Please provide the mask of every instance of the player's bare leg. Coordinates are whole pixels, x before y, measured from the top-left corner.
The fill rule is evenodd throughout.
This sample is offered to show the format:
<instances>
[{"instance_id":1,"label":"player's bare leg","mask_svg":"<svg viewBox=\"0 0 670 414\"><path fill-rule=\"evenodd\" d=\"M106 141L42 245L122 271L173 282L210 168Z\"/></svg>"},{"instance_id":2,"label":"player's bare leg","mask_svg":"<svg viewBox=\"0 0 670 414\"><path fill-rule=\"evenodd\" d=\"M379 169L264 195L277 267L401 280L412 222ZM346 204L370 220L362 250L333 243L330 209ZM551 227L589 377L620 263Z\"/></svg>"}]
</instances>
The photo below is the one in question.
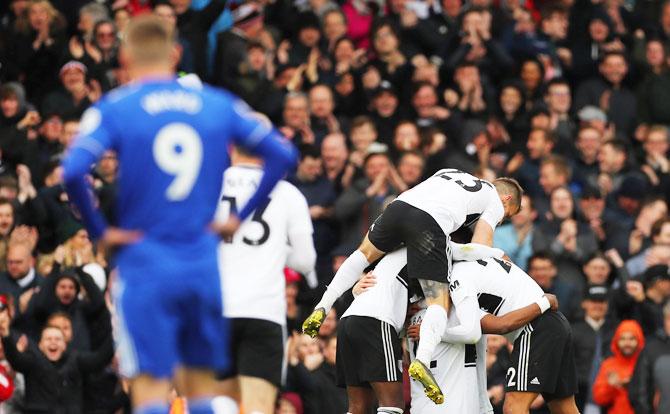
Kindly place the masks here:
<instances>
[{"instance_id":1,"label":"player's bare leg","mask_svg":"<svg viewBox=\"0 0 670 414\"><path fill-rule=\"evenodd\" d=\"M375 396L370 388L364 387L347 386L348 406L348 414L368 414L372 405Z\"/></svg>"},{"instance_id":2,"label":"player's bare leg","mask_svg":"<svg viewBox=\"0 0 670 414\"><path fill-rule=\"evenodd\" d=\"M504 402L503 411L504 414L524 414L529 413L530 407L531 405L539 395L538 393L528 392L511 391L506 393Z\"/></svg>"},{"instance_id":3,"label":"player's bare leg","mask_svg":"<svg viewBox=\"0 0 670 414\"><path fill-rule=\"evenodd\" d=\"M442 334L446 328L448 316L447 312L450 306L449 285L446 283L430 280L419 279L428 307L421 324L419 345L416 354L416 359L410 364L409 371L410 376L421 383L427 396L438 405L444 403L444 396L439 386L433 377L429 369L430 362L435 349L442 339Z\"/></svg>"},{"instance_id":4,"label":"player's bare leg","mask_svg":"<svg viewBox=\"0 0 670 414\"><path fill-rule=\"evenodd\" d=\"M356 251L349 256L342 264L330 284L333 288L341 283L344 287L344 291L348 289L359 279L365 268L375 261L381 258L386 253L374 247L367 234ZM321 325L330 309L343 292L340 292L338 288L326 290L320 302L316 305L314 310L307 319L303 322L302 329L304 333L312 337L316 337Z\"/></svg>"},{"instance_id":5,"label":"player's bare leg","mask_svg":"<svg viewBox=\"0 0 670 414\"><path fill-rule=\"evenodd\" d=\"M145 412L149 413L153 410L157 411L163 409L167 409L167 404L168 398L171 388L171 383L169 380L156 378L149 375L142 374L130 380L130 385L132 404L136 412L142 413Z\"/></svg>"},{"instance_id":6,"label":"player's bare leg","mask_svg":"<svg viewBox=\"0 0 670 414\"><path fill-rule=\"evenodd\" d=\"M239 384L241 392L241 407L244 407L244 412L252 414L270 414L274 413L274 407L278 391L276 386L266 380L259 378L247 376L239 376Z\"/></svg>"},{"instance_id":7,"label":"player's bare leg","mask_svg":"<svg viewBox=\"0 0 670 414\"><path fill-rule=\"evenodd\" d=\"M377 398L378 406L377 414L402 414L404 411L404 405L402 382L373 382L371 385Z\"/></svg>"},{"instance_id":8,"label":"player's bare leg","mask_svg":"<svg viewBox=\"0 0 670 414\"><path fill-rule=\"evenodd\" d=\"M216 378L215 374L212 370L188 367L182 367L177 370L175 377L175 384L182 395L188 399L189 405L189 410L191 414L208 413L214 413L237 414L238 408L235 400L227 396L219 396L220 392L220 385Z\"/></svg>"},{"instance_id":9,"label":"player's bare leg","mask_svg":"<svg viewBox=\"0 0 670 414\"><path fill-rule=\"evenodd\" d=\"M579 414L579 410L576 404L574 396L570 396L565 398L552 400L547 403L549 409L552 414Z\"/></svg>"}]
</instances>

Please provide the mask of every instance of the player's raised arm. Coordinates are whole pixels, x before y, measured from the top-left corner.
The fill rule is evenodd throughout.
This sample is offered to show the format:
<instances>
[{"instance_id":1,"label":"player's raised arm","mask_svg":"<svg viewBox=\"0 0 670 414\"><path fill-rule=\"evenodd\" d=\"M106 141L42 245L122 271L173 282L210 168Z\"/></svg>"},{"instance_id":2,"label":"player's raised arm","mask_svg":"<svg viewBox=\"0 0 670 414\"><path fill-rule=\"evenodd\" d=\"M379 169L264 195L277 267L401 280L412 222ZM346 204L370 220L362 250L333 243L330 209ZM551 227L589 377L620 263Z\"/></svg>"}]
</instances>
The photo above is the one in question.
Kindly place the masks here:
<instances>
[{"instance_id":1,"label":"player's raised arm","mask_svg":"<svg viewBox=\"0 0 670 414\"><path fill-rule=\"evenodd\" d=\"M261 201L265 200L276 184L285 175L287 171L295 166L297 161L297 152L292 144L285 139L272 125L268 118L261 114L253 111L241 100L235 98L232 106L230 127L233 128L233 137L236 143L264 160L264 173L257 189L248 202L239 212L238 220L243 220L258 207Z\"/></svg>"}]
</instances>

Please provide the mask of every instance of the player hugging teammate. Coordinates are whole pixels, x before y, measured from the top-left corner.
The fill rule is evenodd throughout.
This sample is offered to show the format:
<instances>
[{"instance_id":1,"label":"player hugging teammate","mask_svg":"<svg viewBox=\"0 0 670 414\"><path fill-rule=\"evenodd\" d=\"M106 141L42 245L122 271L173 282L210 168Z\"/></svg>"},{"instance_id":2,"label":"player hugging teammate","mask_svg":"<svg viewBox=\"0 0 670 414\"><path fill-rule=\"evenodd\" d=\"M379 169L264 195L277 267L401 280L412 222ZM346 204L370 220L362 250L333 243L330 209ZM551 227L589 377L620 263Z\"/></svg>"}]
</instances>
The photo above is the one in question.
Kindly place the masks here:
<instances>
[{"instance_id":1,"label":"player hugging teammate","mask_svg":"<svg viewBox=\"0 0 670 414\"><path fill-rule=\"evenodd\" d=\"M412 379L412 413L490 413L492 408L487 395L485 359L486 334L505 334L514 344L511 364L507 372L505 413L527 413L533 400L541 393L553 413L578 413L574 400L577 385L571 330L553 295L548 295L522 270L503 258L505 252L491 247L494 228L504 219L519 212L522 190L515 180L502 177L490 183L455 169L444 169L398 197L375 222L359 248L344 262L313 312L303 323L303 332L315 337L326 314L338 297L358 281L365 268L381 258L372 273L364 276L354 289L356 297L338 327L338 383L347 387L350 414L368 413L375 396L378 403L377 413L400 414L404 411L399 333L404 325L408 299L422 297L422 310L412 316L408 330L411 361L409 372ZM464 227L474 227L471 243L458 245L451 240L451 234Z\"/></svg>"}]
</instances>

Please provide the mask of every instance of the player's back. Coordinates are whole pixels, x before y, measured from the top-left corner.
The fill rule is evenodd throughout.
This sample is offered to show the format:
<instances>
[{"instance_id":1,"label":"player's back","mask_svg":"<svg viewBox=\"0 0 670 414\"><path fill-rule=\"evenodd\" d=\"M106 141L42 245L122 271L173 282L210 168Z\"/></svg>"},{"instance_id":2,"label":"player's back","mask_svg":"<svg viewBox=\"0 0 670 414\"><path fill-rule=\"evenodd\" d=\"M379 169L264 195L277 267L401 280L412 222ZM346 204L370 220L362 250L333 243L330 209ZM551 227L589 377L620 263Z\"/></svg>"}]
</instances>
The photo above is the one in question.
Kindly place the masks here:
<instances>
[{"instance_id":1,"label":"player's back","mask_svg":"<svg viewBox=\"0 0 670 414\"><path fill-rule=\"evenodd\" d=\"M102 114L112 137L111 148L117 151L121 169L118 184L117 219L121 227L140 230L146 238L178 242L192 241L203 236L208 224L212 220L221 186L222 174L228 163L227 147L234 127L228 119L234 101L225 94L206 87L200 89L185 87L175 80L166 80L131 85L110 93L99 106L100 110L87 113L82 122L83 134L89 129L94 129Z\"/></svg>"},{"instance_id":2,"label":"player's back","mask_svg":"<svg viewBox=\"0 0 670 414\"><path fill-rule=\"evenodd\" d=\"M411 189L401 194L398 199L425 211L433 217L448 235L461 227L470 225L477 221L483 213L488 212L487 216L493 216L498 222L504 214L504 209L495 188L491 183L464 172L453 169L443 169ZM494 227L498 223L492 223Z\"/></svg>"},{"instance_id":3,"label":"player's back","mask_svg":"<svg viewBox=\"0 0 670 414\"><path fill-rule=\"evenodd\" d=\"M407 249L402 248L388 254L379 262L373 271L377 283L356 297L342 317L355 316L371 317L390 324L399 332L405 322L408 296L407 255Z\"/></svg>"},{"instance_id":4,"label":"player's back","mask_svg":"<svg viewBox=\"0 0 670 414\"><path fill-rule=\"evenodd\" d=\"M286 310L284 269L290 249L289 243L290 237L289 233L311 235L313 231L307 203L304 197L296 187L285 181L279 181L268 197L240 227L232 239L220 244L219 249L221 272L223 276L226 311L226 316L265 319L284 325ZM231 212L237 213L237 209L246 204L256 190L263 174L263 168L249 165L229 167L225 172L222 194L217 212L217 220L224 222Z\"/></svg>"},{"instance_id":5,"label":"player's back","mask_svg":"<svg viewBox=\"0 0 670 414\"><path fill-rule=\"evenodd\" d=\"M455 262L450 283L474 283L478 298L480 308L494 315L503 315L533 303L544 295L543 290L530 276L517 266L512 263L493 258L468 262ZM512 337L517 336L517 331L507 334Z\"/></svg>"}]
</instances>

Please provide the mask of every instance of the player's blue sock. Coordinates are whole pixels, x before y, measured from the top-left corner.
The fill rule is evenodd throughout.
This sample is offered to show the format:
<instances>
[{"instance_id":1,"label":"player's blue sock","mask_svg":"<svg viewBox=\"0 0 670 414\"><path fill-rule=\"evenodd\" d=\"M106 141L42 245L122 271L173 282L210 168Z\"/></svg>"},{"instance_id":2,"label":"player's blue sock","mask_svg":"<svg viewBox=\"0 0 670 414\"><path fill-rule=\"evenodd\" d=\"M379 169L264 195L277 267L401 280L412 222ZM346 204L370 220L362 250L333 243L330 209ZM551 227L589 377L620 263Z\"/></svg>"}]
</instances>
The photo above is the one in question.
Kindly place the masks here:
<instances>
[{"instance_id":1,"label":"player's blue sock","mask_svg":"<svg viewBox=\"0 0 670 414\"><path fill-rule=\"evenodd\" d=\"M168 404L160 402L162 403L152 403L143 405L139 407L136 407L133 411L134 414L169 414L169 408Z\"/></svg>"},{"instance_id":2,"label":"player's blue sock","mask_svg":"<svg viewBox=\"0 0 670 414\"><path fill-rule=\"evenodd\" d=\"M232 398L221 396L211 398L204 398L188 400L189 413L194 414L238 414L238 408L236 403Z\"/></svg>"}]
</instances>

